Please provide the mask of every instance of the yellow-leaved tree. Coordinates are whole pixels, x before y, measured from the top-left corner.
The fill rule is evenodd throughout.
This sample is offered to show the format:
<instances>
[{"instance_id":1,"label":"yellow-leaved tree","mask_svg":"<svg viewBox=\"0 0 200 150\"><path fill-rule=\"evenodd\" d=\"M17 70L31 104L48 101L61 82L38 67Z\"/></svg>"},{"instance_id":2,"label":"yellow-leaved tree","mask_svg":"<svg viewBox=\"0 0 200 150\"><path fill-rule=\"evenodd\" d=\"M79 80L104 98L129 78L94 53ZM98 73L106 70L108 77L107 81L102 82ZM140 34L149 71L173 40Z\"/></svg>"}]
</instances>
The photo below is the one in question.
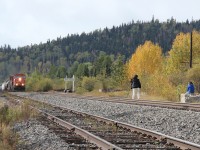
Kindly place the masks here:
<instances>
[{"instance_id":1,"label":"yellow-leaved tree","mask_svg":"<svg viewBox=\"0 0 200 150\"><path fill-rule=\"evenodd\" d=\"M150 41L146 41L143 45L138 46L138 47L135 52L132 56L130 60L128 61L126 65L126 69L129 81L135 74L138 74L142 84L142 90L145 92L150 93L148 94L156 93L155 91L156 89L154 88L158 85L153 85L151 81L155 76L154 74L159 70L159 71L161 70L162 58L162 51L161 47L156 44L154 44Z\"/></svg>"},{"instance_id":2,"label":"yellow-leaved tree","mask_svg":"<svg viewBox=\"0 0 200 150\"><path fill-rule=\"evenodd\" d=\"M137 75L143 76L152 75L155 71L160 69L162 60L162 50L160 46L154 44L150 41L146 41L143 45L138 46L138 47L135 52L132 56L130 60L127 62L126 66L128 77L129 79L133 77L134 74L139 74Z\"/></svg>"},{"instance_id":3,"label":"yellow-leaved tree","mask_svg":"<svg viewBox=\"0 0 200 150\"><path fill-rule=\"evenodd\" d=\"M181 34L177 35L173 43L172 48L169 52L169 56L167 60L167 64L166 69L168 74L182 73L187 71L189 69L190 65L190 48L191 42L190 37L191 37L190 33L179 33ZM200 62L200 33L194 30L192 35L193 35L192 41L193 45L192 44L193 54L193 60L194 65Z\"/></svg>"},{"instance_id":4,"label":"yellow-leaved tree","mask_svg":"<svg viewBox=\"0 0 200 150\"><path fill-rule=\"evenodd\" d=\"M173 86L178 87L185 87L185 89L181 88L180 89L180 93L186 92L185 91L188 81L193 81L196 88L197 90L199 85L200 84L198 80L200 78L199 75L199 67L198 67L200 63L200 32L193 30L192 33L192 67L194 68L190 68L190 59L191 39L191 33L181 33L177 35L173 43L172 48L169 52L169 56L168 56L166 65L165 70L166 68L166 73L168 76L170 82Z\"/></svg>"}]
</instances>

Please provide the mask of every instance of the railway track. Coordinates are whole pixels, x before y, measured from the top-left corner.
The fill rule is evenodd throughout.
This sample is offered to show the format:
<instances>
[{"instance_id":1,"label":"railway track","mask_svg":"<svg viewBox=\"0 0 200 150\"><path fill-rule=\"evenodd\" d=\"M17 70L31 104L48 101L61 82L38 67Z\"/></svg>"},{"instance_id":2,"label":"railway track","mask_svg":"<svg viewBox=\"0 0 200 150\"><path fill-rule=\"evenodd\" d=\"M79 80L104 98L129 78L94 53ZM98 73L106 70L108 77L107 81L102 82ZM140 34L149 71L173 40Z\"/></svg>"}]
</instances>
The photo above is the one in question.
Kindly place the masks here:
<instances>
[{"instance_id":1,"label":"railway track","mask_svg":"<svg viewBox=\"0 0 200 150\"><path fill-rule=\"evenodd\" d=\"M89 141L96 144L100 147L104 149L162 149L188 149L195 150L200 149L200 145L181 140L152 131L140 128L127 124L96 116L92 116L88 114L79 112L54 105L50 106L46 104L35 104L39 102L34 102L34 105L38 107L44 111L45 111L45 116L51 120L62 126L67 127L72 131L83 136Z\"/></svg>"},{"instance_id":2,"label":"railway track","mask_svg":"<svg viewBox=\"0 0 200 150\"><path fill-rule=\"evenodd\" d=\"M73 149L90 150L98 150L99 148L98 146L92 143L91 143L81 136L77 134L68 128L66 128L57 124L57 123L53 121L42 115L39 115L37 119L43 126L47 127L50 133L54 133L59 137L65 142L67 143L67 146L63 146L69 149ZM20 148L23 149L30 149L25 145L20 145Z\"/></svg>"},{"instance_id":3,"label":"railway track","mask_svg":"<svg viewBox=\"0 0 200 150\"><path fill-rule=\"evenodd\" d=\"M85 96L81 96L73 94L57 92L49 93L51 94L57 95L56 94L63 96L66 96L72 98L76 98L89 100L93 100L109 102L118 103L131 104L135 105L152 106L166 108L176 109L189 110L196 111L200 111L200 103L182 103L166 101L150 100L133 100L129 98L121 97L103 97Z\"/></svg>"},{"instance_id":4,"label":"railway track","mask_svg":"<svg viewBox=\"0 0 200 150\"><path fill-rule=\"evenodd\" d=\"M92 150L99 150L99 147L95 144L90 142L81 136L77 134L72 130L71 130L68 128L61 126L47 117L45 116L47 115L40 110L39 111L43 114L37 116L37 120L44 126L48 128L49 132L55 133L57 135L64 141L67 143L67 146L65 145L66 148L71 149ZM17 99L13 97L4 96L4 102L7 107L12 107L18 105L19 105L24 102L18 98ZM28 144L28 145L21 143L20 142L17 149L35 149L35 147ZM38 110L30 106L31 108L29 109L34 109L38 111ZM30 124L27 124L27 128L29 125Z\"/></svg>"}]
</instances>

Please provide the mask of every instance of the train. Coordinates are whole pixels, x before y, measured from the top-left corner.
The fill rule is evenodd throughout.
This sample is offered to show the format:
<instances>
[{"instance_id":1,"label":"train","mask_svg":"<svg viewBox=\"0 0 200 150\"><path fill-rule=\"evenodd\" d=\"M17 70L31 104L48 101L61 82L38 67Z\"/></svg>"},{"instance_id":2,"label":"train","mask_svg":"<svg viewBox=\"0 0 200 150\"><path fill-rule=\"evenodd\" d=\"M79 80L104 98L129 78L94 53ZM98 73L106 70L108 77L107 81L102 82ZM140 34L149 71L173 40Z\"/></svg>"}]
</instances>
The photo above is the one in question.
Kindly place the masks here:
<instances>
[{"instance_id":1,"label":"train","mask_svg":"<svg viewBox=\"0 0 200 150\"><path fill-rule=\"evenodd\" d=\"M3 82L2 85L2 91L25 91L26 83L26 75L22 73L17 73L19 74L10 75L10 77Z\"/></svg>"}]
</instances>

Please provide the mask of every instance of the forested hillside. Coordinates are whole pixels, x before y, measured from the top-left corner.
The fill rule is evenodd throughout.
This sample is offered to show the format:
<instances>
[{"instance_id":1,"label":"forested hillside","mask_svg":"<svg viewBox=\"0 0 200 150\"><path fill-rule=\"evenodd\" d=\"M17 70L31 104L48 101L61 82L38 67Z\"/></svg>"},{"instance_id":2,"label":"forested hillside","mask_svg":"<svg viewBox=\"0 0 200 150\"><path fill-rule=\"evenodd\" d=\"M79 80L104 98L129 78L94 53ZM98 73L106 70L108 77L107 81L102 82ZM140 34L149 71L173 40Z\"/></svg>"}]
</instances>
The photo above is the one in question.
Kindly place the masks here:
<instances>
[{"instance_id":1,"label":"forested hillside","mask_svg":"<svg viewBox=\"0 0 200 150\"><path fill-rule=\"evenodd\" d=\"M176 20L172 18L163 23L153 19L149 22L136 21L138 22L125 23L119 26L114 26L110 29L107 28L103 29L98 29L89 33L87 33L68 35L65 37L52 40L49 39L46 43L35 44L17 48L18 49L13 49L8 45L1 46L0 51L0 80L3 81L10 74L21 72L24 73L30 73L36 70L40 72L44 75L50 76L51 78L60 77L65 77L65 75L71 76L74 74L77 76L95 76L99 74L103 74L106 76L110 76L116 72L122 66L121 62L125 62L134 52L137 47L141 44L144 44L148 40L158 44L162 49L163 54L164 54L171 49L172 43L177 34L181 32L189 32L193 29L200 31L200 20L196 21L176 22Z\"/></svg>"}]
</instances>

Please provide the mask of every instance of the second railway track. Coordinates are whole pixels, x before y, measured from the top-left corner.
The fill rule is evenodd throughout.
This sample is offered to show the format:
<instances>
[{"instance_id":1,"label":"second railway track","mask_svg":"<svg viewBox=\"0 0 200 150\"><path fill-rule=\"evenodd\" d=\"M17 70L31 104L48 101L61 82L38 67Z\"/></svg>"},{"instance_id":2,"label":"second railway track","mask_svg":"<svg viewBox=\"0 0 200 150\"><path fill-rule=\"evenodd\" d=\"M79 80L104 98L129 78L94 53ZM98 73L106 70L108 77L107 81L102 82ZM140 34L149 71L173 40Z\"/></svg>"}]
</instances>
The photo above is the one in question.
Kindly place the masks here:
<instances>
[{"instance_id":1,"label":"second railway track","mask_svg":"<svg viewBox=\"0 0 200 150\"><path fill-rule=\"evenodd\" d=\"M86 96L82 96L74 94L67 94L68 97L75 98L79 98L89 100L93 100L109 102L118 103L130 104L137 105L152 106L166 108L176 109L189 110L196 111L200 111L200 103L185 103L173 102L167 101L149 100L133 100L129 98L121 97L102 97ZM48 94L51 94L56 95L56 94L64 96L66 96L66 92L65 94L60 92L55 92L51 93Z\"/></svg>"}]
</instances>

